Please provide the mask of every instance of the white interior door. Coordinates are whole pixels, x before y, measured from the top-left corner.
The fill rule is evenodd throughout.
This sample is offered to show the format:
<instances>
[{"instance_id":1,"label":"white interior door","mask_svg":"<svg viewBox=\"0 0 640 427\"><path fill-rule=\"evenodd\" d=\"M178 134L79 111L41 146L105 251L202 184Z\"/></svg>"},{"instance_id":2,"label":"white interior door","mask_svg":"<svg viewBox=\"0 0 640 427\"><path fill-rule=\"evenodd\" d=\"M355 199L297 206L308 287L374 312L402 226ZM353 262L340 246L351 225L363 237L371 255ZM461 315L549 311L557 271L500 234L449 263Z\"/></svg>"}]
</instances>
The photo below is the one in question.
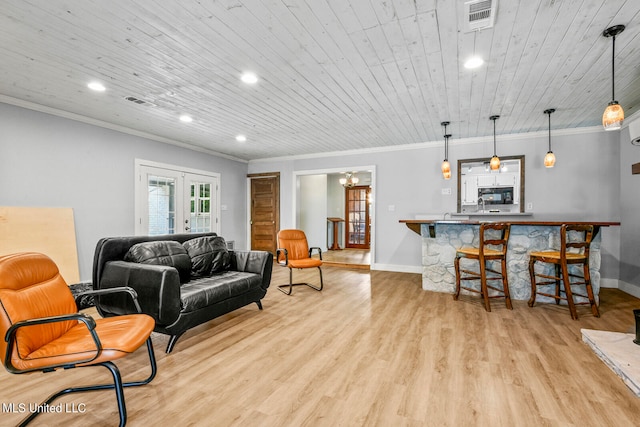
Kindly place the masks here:
<instances>
[{"instance_id":1,"label":"white interior door","mask_svg":"<svg viewBox=\"0 0 640 427\"><path fill-rule=\"evenodd\" d=\"M155 235L181 233L220 232L219 189L219 175L182 170L168 166L162 166L136 163L136 235Z\"/></svg>"}]
</instances>

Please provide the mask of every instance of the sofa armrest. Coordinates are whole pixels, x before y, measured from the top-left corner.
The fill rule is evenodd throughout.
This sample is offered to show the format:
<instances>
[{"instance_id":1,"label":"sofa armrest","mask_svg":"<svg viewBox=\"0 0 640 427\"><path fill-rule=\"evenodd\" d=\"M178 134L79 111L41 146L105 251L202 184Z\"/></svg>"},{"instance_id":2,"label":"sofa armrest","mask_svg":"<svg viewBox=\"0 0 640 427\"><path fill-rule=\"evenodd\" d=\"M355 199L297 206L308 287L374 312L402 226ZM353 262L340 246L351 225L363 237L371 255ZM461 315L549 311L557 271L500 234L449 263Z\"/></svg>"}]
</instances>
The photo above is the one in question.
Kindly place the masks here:
<instances>
[{"instance_id":1,"label":"sofa armrest","mask_svg":"<svg viewBox=\"0 0 640 427\"><path fill-rule=\"evenodd\" d=\"M262 282L261 287L266 290L270 286L273 264L273 254L266 251L231 251L231 269L236 271L247 272L258 274L262 277Z\"/></svg>"},{"instance_id":2,"label":"sofa armrest","mask_svg":"<svg viewBox=\"0 0 640 427\"><path fill-rule=\"evenodd\" d=\"M178 317L181 311L180 280L176 269L169 266L145 264L122 261L111 261L105 264L102 274L97 285L97 289L106 289L125 286L134 289L138 296L138 301L143 313L147 314L153 317L158 325L168 325L173 323ZM118 315L137 312L136 308L128 295L104 295L98 297L96 304L101 312Z\"/></svg>"}]
</instances>

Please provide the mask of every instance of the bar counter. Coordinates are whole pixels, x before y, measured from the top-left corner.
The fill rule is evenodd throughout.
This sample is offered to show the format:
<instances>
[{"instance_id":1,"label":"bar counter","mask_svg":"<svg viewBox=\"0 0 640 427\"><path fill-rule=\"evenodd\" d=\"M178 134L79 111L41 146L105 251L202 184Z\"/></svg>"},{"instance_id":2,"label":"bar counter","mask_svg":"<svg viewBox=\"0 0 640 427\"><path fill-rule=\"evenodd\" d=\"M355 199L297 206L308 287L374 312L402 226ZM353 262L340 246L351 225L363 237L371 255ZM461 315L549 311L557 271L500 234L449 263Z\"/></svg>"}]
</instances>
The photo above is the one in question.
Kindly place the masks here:
<instances>
[{"instance_id":1,"label":"bar counter","mask_svg":"<svg viewBox=\"0 0 640 427\"><path fill-rule=\"evenodd\" d=\"M563 224L589 224L594 226L594 236L591 244L589 261L592 284L597 303L599 300L601 250L601 236L600 227L619 226L620 222L590 221L540 221L514 220L503 218L497 218L493 221L475 220L431 220L427 219L399 220L410 229L422 237L422 286L424 290L448 293L453 293L455 289L455 271L453 266L456 250L463 246L478 246L479 225L486 222L506 222L512 224L507 251L508 280L511 298L517 300L529 300L531 289L528 267L529 255L530 251L558 250L560 243L559 227ZM538 296L537 302L555 302L551 297ZM468 260L461 260L462 264L466 262L472 267L478 263ZM551 266L545 266L551 274Z\"/></svg>"}]
</instances>

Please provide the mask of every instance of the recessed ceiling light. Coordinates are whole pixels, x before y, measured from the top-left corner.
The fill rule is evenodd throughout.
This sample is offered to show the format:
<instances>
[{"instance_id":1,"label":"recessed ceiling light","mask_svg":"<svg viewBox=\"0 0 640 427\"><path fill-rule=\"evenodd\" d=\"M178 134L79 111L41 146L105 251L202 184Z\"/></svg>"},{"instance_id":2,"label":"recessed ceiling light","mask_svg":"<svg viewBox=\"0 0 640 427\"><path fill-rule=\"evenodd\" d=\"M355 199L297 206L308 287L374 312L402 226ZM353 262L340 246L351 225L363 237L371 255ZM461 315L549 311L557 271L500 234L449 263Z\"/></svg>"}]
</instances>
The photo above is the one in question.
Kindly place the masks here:
<instances>
[{"instance_id":1,"label":"recessed ceiling light","mask_svg":"<svg viewBox=\"0 0 640 427\"><path fill-rule=\"evenodd\" d=\"M484 64L484 60L478 56L474 56L470 58L464 63L464 67L468 69L472 69L477 68Z\"/></svg>"},{"instance_id":2,"label":"recessed ceiling light","mask_svg":"<svg viewBox=\"0 0 640 427\"><path fill-rule=\"evenodd\" d=\"M235 137L236 141L241 142L246 142L247 138L245 135L240 134Z\"/></svg>"},{"instance_id":3,"label":"recessed ceiling light","mask_svg":"<svg viewBox=\"0 0 640 427\"><path fill-rule=\"evenodd\" d=\"M258 79L257 75L254 73L250 72L246 72L242 74L241 79L244 83L250 84L254 84L257 83Z\"/></svg>"},{"instance_id":4,"label":"recessed ceiling light","mask_svg":"<svg viewBox=\"0 0 640 427\"><path fill-rule=\"evenodd\" d=\"M181 121L187 123L189 123L193 121L192 117L191 117L187 115L181 115L180 118Z\"/></svg>"},{"instance_id":5,"label":"recessed ceiling light","mask_svg":"<svg viewBox=\"0 0 640 427\"><path fill-rule=\"evenodd\" d=\"M106 87L102 84L98 82L91 82L86 86L92 90L100 92L102 92L106 90Z\"/></svg>"}]
</instances>

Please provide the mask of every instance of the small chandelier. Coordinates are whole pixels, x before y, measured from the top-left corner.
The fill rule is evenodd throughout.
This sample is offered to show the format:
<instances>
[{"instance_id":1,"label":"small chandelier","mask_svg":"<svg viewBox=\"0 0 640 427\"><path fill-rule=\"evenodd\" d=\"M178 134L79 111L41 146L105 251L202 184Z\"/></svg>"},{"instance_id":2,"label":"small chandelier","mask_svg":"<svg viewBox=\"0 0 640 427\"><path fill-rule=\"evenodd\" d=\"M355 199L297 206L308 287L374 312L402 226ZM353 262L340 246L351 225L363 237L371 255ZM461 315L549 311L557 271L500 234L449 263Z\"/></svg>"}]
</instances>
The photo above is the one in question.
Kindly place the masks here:
<instances>
[{"instance_id":1,"label":"small chandelier","mask_svg":"<svg viewBox=\"0 0 640 427\"><path fill-rule=\"evenodd\" d=\"M549 149L544 158L544 165L546 168L550 168L554 167L556 159L554 154L551 150L551 121L550 117L553 112L555 112L555 109L548 109L543 112L548 115L549 121L549 134L548 132L549 138L548 137L549 143Z\"/></svg>"},{"instance_id":2,"label":"small chandelier","mask_svg":"<svg viewBox=\"0 0 640 427\"><path fill-rule=\"evenodd\" d=\"M624 31L625 27L624 25L618 25L607 28L603 33L603 37L612 37L612 100L608 105L603 114L602 121L604 130L619 130L622 126L624 119L624 110L615 99L615 82L614 78L615 66L615 39L617 35Z\"/></svg>"},{"instance_id":3,"label":"small chandelier","mask_svg":"<svg viewBox=\"0 0 640 427\"><path fill-rule=\"evenodd\" d=\"M350 172L346 172L344 177L339 179L340 184L344 186L345 188L349 188L353 187L357 185L359 181L359 178L354 175L354 173Z\"/></svg>"},{"instance_id":4,"label":"small chandelier","mask_svg":"<svg viewBox=\"0 0 640 427\"><path fill-rule=\"evenodd\" d=\"M445 157L443 161L441 166L441 170L443 174L444 179L451 179L451 169L450 164L448 160L448 140L451 135L447 133L447 127L451 122L445 121L440 123L445 129L445 136L444 134L445 142Z\"/></svg>"},{"instance_id":5,"label":"small chandelier","mask_svg":"<svg viewBox=\"0 0 640 427\"><path fill-rule=\"evenodd\" d=\"M501 116L497 115L494 115L489 118L493 121L493 138L494 154L490 161L490 169L494 171L500 169L500 160L496 153L496 131L495 124L496 120Z\"/></svg>"}]
</instances>

